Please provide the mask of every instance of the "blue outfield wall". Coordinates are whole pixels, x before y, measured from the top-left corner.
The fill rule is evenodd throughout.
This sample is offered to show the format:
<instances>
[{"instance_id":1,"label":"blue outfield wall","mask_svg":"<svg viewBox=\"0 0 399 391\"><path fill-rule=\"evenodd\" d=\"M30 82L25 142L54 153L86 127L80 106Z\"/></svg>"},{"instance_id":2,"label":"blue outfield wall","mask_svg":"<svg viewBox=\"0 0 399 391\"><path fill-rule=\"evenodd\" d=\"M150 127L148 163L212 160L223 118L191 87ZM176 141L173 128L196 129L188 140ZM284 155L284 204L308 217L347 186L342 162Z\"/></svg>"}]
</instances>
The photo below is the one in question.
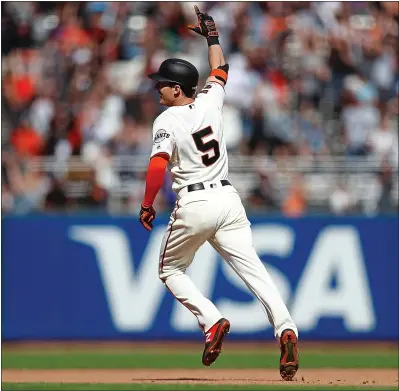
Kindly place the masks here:
<instances>
[{"instance_id":1,"label":"blue outfield wall","mask_svg":"<svg viewBox=\"0 0 399 391\"><path fill-rule=\"evenodd\" d=\"M2 340L45 339L136 339L202 340L195 317L170 295L157 276L159 246L168 221L168 216L159 217L151 234L145 231L135 217L87 216L32 216L28 217L3 217L2 222ZM301 339L362 340L398 340L398 217L356 218L309 217L292 220L288 219L250 216L253 233L253 243L259 255L274 279L298 326ZM198 252L189 270L190 275L204 294L211 298L232 324L230 338L244 340L273 339L272 330L259 303L210 246L206 243Z\"/></svg>"}]
</instances>

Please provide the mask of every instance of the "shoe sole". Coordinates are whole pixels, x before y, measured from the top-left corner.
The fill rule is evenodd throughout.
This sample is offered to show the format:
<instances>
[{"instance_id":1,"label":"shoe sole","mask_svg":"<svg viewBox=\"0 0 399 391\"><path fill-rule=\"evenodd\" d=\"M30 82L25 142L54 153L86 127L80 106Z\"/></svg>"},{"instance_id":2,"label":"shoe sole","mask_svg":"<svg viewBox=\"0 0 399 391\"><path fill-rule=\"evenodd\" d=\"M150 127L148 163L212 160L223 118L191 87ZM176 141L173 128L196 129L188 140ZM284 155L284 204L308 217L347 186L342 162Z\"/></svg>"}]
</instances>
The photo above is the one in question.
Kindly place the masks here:
<instances>
[{"instance_id":1,"label":"shoe sole","mask_svg":"<svg viewBox=\"0 0 399 391\"><path fill-rule=\"evenodd\" d=\"M230 322L226 320L225 322L221 324L219 329L216 333L214 338L209 347L204 351L202 361L203 365L209 366L216 361L221 352L222 346L223 341L225 337L229 332L230 328Z\"/></svg>"},{"instance_id":2,"label":"shoe sole","mask_svg":"<svg viewBox=\"0 0 399 391\"><path fill-rule=\"evenodd\" d=\"M284 381L291 381L294 377L299 367L299 356L297 348L297 337L293 331L287 331L283 336L281 342L285 347L285 353L283 357L280 361L280 374Z\"/></svg>"}]
</instances>

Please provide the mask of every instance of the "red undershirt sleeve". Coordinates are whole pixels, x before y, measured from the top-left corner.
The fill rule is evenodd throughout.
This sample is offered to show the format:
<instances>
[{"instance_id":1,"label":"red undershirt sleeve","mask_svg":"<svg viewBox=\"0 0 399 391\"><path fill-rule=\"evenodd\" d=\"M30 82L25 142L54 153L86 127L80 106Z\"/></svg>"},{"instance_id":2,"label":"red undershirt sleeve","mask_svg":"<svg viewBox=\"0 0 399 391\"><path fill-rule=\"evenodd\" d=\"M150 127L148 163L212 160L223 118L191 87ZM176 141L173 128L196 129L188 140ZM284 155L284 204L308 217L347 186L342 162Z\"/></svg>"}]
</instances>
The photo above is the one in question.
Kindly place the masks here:
<instances>
[{"instance_id":1,"label":"red undershirt sleeve","mask_svg":"<svg viewBox=\"0 0 399 391\"><path fill-rule=\"evenodd\" d=\"M169 155L165 153L159 153L151 158L148 168L146 179L146 185L143 204L141 204L145 207L151 207L157 195L163 184L165 175L165 170L169 160Z\"/></svg>"}]
</instances>

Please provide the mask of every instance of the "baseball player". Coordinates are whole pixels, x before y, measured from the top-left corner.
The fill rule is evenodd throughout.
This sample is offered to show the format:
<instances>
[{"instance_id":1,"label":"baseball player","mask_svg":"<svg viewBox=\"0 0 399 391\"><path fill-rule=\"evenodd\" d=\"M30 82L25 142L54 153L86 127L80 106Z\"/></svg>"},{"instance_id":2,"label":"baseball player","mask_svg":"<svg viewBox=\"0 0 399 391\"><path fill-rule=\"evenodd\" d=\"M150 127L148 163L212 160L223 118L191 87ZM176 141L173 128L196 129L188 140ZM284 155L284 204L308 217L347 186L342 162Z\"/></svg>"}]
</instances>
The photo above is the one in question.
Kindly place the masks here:
<instances>
[{"instance_id":1,"label":"baseball player","mask_svg":"<svg viewBox=\"0 0 399 391\"><path fill-rule=\"evenodd\" d=\"M202 12L195 6L198 24L188 28L206 38L211 72L202 90L195 96L199 75L195 66L186 61L174 58L165 60L157 72L148 76L156 82L156 88L160 96L160 103L169 108L156 118L153 127L153 147L146 177L146 186L139 219L143 226L150 232L156 213L152 205L163 183L166 166L170 170L173 180L172 188L176 194L177 200L161 245L159 265L159 276L172 295L195 315L205 336L205 346L201 362L207 366L211 365L221 353L223 339L230 329L230 322L224 318L215 305L200 292L186 272L200 246L208 241L244 282L261 303L280 343L280 373L283 379L291 381L298 369L299 359L297 347L298 331L272 279L254 250L252 243L250 224L238 193L228 180L228 159L223 132L222 111L229 66L225 61L218 39L218 32L212 17Z\"/></svg>"}]
</instances>

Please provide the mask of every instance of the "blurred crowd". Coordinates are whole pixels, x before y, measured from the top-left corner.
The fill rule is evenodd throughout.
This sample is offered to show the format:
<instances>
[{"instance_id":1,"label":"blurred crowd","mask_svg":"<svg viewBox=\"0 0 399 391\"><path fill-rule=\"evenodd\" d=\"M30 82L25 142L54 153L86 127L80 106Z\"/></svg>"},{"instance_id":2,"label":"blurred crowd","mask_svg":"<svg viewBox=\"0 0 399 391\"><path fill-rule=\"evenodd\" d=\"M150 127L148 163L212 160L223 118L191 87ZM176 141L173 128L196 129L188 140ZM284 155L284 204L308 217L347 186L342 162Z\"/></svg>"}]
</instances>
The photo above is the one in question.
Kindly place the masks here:
<instances>
[{"instance_id":1,"label":"blurred crowd","mask_svg":"<svg viewBox=\"0 0 399 391\"><path fill-rule=\"evenodd\" d=\"M196 65L200 73L200 83L204 83L209 73L206 42L185 27L189 24L196 24L192 2L1 2L2 36L2 211L8 213L26 213L56 210L109 210L112 206L111 195L119 194L126 211L135 213L142 196L145 167L152 145L152 122L162 110L153 83L145 75L156 70L165 58L181 57ZM398 46L399 7L397 2L267 2L196 2L200 9L214 17L220 33L220 41L230 68L223 114L226 140L231 156L260 157L270 162L254 172L254 180L249 184L245 201L250 208L281 212L290 216L299 216L312 210L307 177L299 173L284 173L286 186L281 187L274 174L280 160L329 161L339 156L353 162L373 161L368 199L360 204L357 193L348 188L347 172L339 172L329 184L328 195L321 204L323 208L337 214L393 211L397 202L398 129L399 63ZM156 207L167 210L174 201L168 177Z\"/></svg>"}]
</instances>

